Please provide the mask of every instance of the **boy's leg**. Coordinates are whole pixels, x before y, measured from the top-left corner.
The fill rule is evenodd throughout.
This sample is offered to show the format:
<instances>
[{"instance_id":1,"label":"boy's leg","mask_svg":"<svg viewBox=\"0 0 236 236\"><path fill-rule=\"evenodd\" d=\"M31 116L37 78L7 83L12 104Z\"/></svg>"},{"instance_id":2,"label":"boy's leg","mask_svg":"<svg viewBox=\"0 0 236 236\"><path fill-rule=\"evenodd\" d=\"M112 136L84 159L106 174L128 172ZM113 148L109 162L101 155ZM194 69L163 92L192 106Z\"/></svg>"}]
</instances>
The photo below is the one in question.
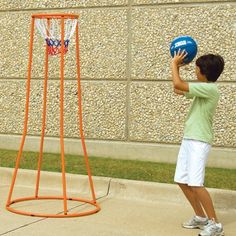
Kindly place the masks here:
<instances>
[{"instance_id":1,"label":"boy's leg","mask_svg":"<svg viewBox=\"0 0 236 236\"><path fill-rule=\"evenodd\" d=\"M196 193L197 197L201 203L209 219L208 223L199 234L199 236L207 236L212 235L223 236L224 234L224 232L222 224L218 222L214 208L212 200L207 190L203 187L192 187L193 191Z\"/></svg>"},{"instance_id":2,"label":"boy's leg","mask_svg":"<svg viewBox=\"0 0 236 236\"><path fill-rule=\"evenodd\" d=\"M199 199L197 192L194 191L191 187L186 184L182 184L178 183L179 186L183 192L185 196L190 203L194 211L197 216L203 217L205 218L206 216L203 209L201 205L201 201Z\"/></svg>"},{"instance_id":3,"label":"boy's leg","mask_svg":"<svg viewBox=\"0 0 236 236\"><path fill-rule=\"evenodd\" d=\"M176 168L174 180L179 185L181 189L193 208L197 216L204 217L205 217L205 214L200 202L196 194L193 190L192 187L187 184L188 183L190 178L190 174L194 173L197 170L194 167L200 165L198 164L199 160L198 155L199 153L199 143L194 140L183 139L180 147ZM199 164L204 165L205 161L202 163L201 159ZM205 166L199 168L202 170ZM193 170L191 169L190 171L190 167L194 168ZM194 161L193 165L190 164ZM201 146L203 144L201 143L200 143ZM205 159L205 155L204 154L204 159ZM197 164L194 163L197 161ZM195 179L195 176L192 177ZM201 148L200 146L200 150L202 150ZM193 154L197 153L197 155Z\"/></svg>"},{"instance_id":4,"label":"boy's leg","mask_svg":"<svg viewBox=\"0 0 236 236\"><path fill-rule=\"evenodd\" d=\"M218 222L217 219L213 204L212 200L209 193L208 192L205 187L191 187L193 192L195 196L201 204L205 211L209 219L214 219L215 222Z\"/></svg>"}]
</instances>

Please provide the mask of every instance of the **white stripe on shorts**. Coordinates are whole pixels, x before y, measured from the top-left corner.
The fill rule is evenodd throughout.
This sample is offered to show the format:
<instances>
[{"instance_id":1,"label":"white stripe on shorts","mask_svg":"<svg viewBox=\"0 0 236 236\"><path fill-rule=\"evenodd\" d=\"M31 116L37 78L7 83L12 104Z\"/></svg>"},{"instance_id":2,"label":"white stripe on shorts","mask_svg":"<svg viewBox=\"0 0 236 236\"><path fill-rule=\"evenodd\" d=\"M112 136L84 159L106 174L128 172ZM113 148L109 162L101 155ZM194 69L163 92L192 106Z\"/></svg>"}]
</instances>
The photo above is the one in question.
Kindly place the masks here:
<instances>
[{"instance_id":1,"label":"white stripe on shorts","mask_svg":"<svg viewBox=\"0 0 236 236\"><path fill-rule=\"evenodd\" d=\"M176 168L174 180L175 182L189 185L190 186L203 186L204 184L205 172L205 167L209 152L211 148L211 145L207 143L196 140L187 139L183 139L180 147Z\"/></svg>"}]
</instances>

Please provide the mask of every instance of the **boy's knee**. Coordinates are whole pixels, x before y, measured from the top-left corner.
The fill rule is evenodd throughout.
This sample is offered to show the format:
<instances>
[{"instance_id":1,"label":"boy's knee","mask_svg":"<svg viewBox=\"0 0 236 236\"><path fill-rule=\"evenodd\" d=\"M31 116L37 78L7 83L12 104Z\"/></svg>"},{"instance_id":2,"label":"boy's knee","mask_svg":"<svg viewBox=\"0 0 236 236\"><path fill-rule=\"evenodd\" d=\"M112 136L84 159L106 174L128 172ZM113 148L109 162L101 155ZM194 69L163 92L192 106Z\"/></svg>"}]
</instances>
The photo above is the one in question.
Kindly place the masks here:
<instances>
[{"instance_id":1,"label":"boy's knee","mask_svg":"<svg viewBox=\"0 0 236 236\"><path fill-rule=\"evenodd\" d=\"M198 192L203 190L204 188L204 186L191 186L191 188L194 192Z\"/></svg>"},{"instance_id":2,"label":"boy's knee","mask_svg":"<svg viewBox=\"0 0 236 236\"><path fill-rule=\"evenodd\" d=\"M184 188L189 188L189 186L187 184L181 183L176 182L176 183L181 189Z\"/></svg>"}]
</instances>

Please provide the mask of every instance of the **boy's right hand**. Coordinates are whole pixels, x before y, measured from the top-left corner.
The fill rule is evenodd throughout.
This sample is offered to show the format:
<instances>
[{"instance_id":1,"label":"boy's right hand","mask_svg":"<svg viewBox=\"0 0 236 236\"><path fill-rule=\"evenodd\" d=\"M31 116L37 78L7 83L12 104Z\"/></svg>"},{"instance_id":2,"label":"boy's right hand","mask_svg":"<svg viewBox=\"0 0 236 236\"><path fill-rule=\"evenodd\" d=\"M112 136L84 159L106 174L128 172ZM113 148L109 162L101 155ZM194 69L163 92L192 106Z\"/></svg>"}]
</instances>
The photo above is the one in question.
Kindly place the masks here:
<instances>
[{"instance_id":1,"label":"boy's right hand","mask_svg":"<svg viewBox=\"0 0 236 236\"><path fill-rule=\"evenodd\" d=\"M184 58L186 57L188 53L184 50L181 51L180 48L177 53L175 50L174 55L174 56L172 60L172 64L173 64L179 67L185 65L183 62Z\"/></svg>"}]
</instances>

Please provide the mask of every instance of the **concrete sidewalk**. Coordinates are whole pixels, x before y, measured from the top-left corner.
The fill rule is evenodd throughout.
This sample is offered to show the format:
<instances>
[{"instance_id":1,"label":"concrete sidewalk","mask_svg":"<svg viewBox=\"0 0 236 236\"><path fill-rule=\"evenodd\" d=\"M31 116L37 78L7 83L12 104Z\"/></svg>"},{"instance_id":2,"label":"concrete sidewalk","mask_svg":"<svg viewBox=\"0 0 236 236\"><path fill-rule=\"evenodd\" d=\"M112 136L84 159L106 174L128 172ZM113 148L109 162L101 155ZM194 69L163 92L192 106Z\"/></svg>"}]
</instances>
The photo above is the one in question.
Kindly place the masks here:
<instances>
[{"instance_id":1,"label":"concrete sidewalk","mask_svg":"<svg viewBox=\"0 0 236 236\"><path fill-rule=\"evenodd\" d=\"M25 236L25 235L34 236L42 235L47 236L62 236L66 235L75 236L79 235L86 236L189 236L198 235L199 230L188 230L181 228L181 222L191 217L193 213L189 205L178 188L174 185L116 179L96 177L93 178L98 201L102 209L97 213L89 216L73 218L65 218L61 219L32 217L15 214L5 210L5 205L8 194L13 169L5 168L0 168L1 177L0 192L0 235ZM224 225L225 235L230 236L236 236L236 191L230 191L213 189L209 189L214 201L219 218ZM35 171L27 170L19 170L16 183L13 194L13 199L21 197L25 197L32 196L34 192L35 178ZM63 211L63 205L62 201L48 200L42 201L32 201L13 204L14 208L33 212L56 213ZM86 195L91 199L88 189L88 184L87 177L83 176L67 174L67 188L69 197L85 197ZM40 195L61 195L61 177L58 173L42 172ZM79 212L87 206L78 202L70 202L69 210Z\"/></svg>"}]
</instances>

